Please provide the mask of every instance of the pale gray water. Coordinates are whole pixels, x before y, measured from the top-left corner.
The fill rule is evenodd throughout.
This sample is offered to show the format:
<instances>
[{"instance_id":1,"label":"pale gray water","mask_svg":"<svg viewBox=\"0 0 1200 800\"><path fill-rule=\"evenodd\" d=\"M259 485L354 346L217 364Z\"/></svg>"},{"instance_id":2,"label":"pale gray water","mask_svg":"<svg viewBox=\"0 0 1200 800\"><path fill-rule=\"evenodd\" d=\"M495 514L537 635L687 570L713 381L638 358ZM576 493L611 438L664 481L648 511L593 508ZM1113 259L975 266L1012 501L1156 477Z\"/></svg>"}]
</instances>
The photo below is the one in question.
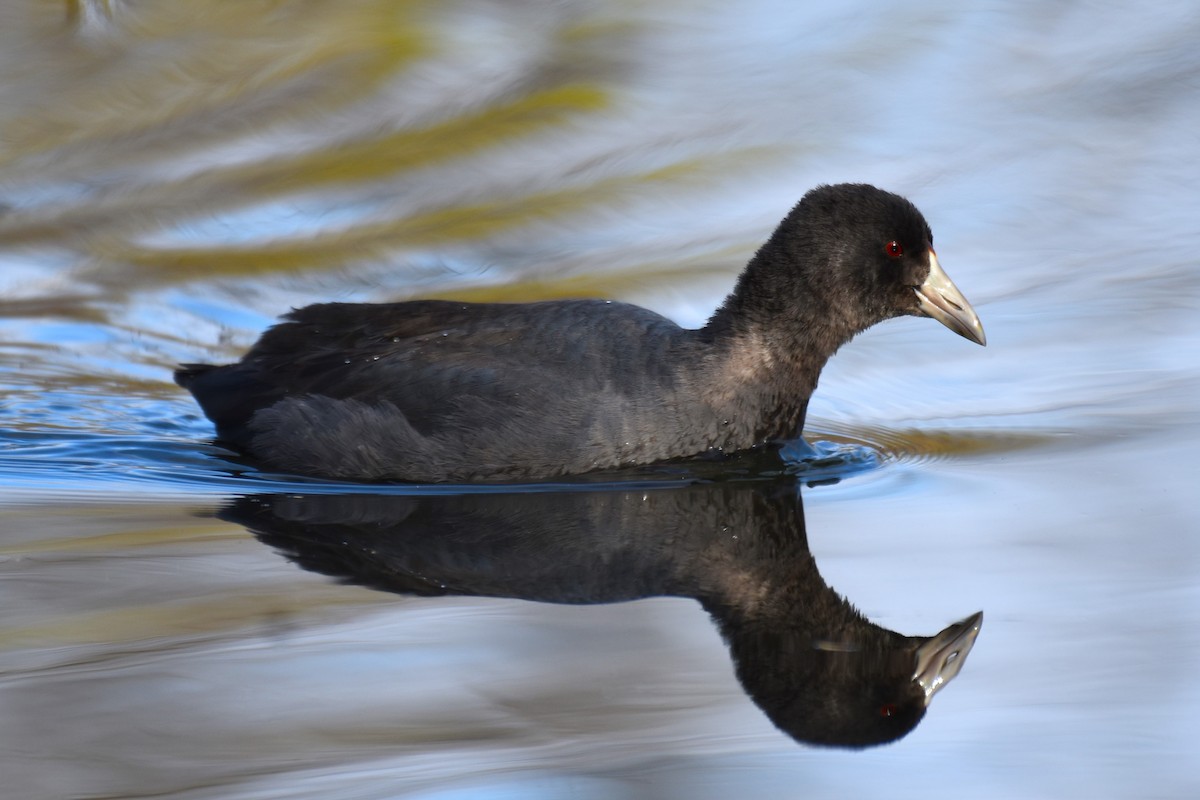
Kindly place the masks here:
<instances>
[{"instance_id":1,"label":"pale gray water","mask_svg":"<svg viewBox=\"0 0 1200 800\"><path fill-rule=\"evenodd\" d=\"M1200 523L1195 509L1200 337L1196 210L1200 203L1200 11L1191 4L890 4L557 3L156 4L8 2L0 15L0 445L0 774L11 797L318 798L899 797L1196 797L1194 720L1200 712ZM208 517L229 496L281 489L278 477L232 471L168 370L176 361L233 358L287 307L324 299L376 300L441 294L506 300L594 293L647 304L691 325L704 320L755 246L809 186L858 179L910 196L932 223L941 261L984 319L990 346L981 350L926 320L891 321L854 341L830 363L810 410L810 430L867 444L882 455L879 466L804 493L809 540L823 577L880 626L923 635L980 608L987 620L968 664L907 739L863 753L803 748L774 729L738 686L717 633L694 601L668 598L585 608L466 598L405 598L344 586L294 567L236 526Z\"/></svg>"}]
</instances>

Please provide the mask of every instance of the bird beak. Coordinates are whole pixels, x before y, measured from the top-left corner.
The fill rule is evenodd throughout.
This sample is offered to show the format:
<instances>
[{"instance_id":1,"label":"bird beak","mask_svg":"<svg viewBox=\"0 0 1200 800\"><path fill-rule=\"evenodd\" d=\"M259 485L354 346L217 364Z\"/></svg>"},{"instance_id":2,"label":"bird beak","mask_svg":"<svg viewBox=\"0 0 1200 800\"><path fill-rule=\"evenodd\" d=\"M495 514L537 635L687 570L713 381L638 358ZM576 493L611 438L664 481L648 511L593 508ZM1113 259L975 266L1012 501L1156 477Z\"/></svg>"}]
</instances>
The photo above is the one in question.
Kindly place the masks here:
<instances>
[{"instance_id":1,"label":"bird beak","mask_svg":"<svg viewBox=\"0 0 1200 800\"><path fill-rule=\"evenodd\" d=\"M935 252L930 248L930 268L928 276L923 284L914 288L920 308L925 314L937 320L953 331L981 345L986 345L986 338L980 321L974 310L940 266Z\"/></svg>"},{"instance_id":2,"label":"bird beak","mask_svg":"<svg viewBox=\"0 0 1200 800\"><path fill-rule=\"evenodd\" d=\"M925 695L925 705L928 706L934 694L943 687L958 674L980 631L983 615L982 611L948 627L921 645L916 650L916 664L913 680L921 686Z\"/></svg>"}]
</instances>

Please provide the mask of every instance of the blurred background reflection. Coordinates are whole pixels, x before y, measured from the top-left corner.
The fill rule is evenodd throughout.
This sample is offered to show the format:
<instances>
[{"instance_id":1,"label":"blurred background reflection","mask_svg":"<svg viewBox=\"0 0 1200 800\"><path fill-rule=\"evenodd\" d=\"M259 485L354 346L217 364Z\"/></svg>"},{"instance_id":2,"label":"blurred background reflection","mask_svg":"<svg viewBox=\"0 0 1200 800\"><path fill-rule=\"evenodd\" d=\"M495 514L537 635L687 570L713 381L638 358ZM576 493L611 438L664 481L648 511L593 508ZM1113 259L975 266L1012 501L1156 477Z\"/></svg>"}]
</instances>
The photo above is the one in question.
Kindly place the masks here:
<instances>
[{"instance_id":1,"label":"blurred background reflection","mask_svg":"<svg viewBox=\"0 0 1200 800\"><path fill-rule=\"evenodd\" d=\"M1195 252L1200 11L1194 3L965 5L937 0L867 3L378 0L161 3L149 0L13 0L0 5L0 635L0 776L13 797L533 797L928 796L931 779L975 797L1197 797L1193 721L1200 711L1200 591L1194 463L1200 428L1200 275ZM396 597L297 570L218 512L243 495L333 495L360 490L265 473L210 444L212 429L169 376L176 362L230 360L287 308L323 300L379 301L435 296L498 301L593 295L637 302L692 326L707 317L756 246L808 187L863 180L910 197L931 221L941 261L987 323L986 351L913 319L889 322L859 337L833 359L809 408L809 431L834 456L804 495L809 548L822 577L881 629L929 636L978 608L989 618L965 669L917 728L896 744L854 752L800 746L777 730L741 689L719 632L691 599L667 597L576 607L479 596ZM728 474L762 477L755 467L731 463ZM452 488L408 491L421 497L455 496Z\"/></svg>"}]
</instances>

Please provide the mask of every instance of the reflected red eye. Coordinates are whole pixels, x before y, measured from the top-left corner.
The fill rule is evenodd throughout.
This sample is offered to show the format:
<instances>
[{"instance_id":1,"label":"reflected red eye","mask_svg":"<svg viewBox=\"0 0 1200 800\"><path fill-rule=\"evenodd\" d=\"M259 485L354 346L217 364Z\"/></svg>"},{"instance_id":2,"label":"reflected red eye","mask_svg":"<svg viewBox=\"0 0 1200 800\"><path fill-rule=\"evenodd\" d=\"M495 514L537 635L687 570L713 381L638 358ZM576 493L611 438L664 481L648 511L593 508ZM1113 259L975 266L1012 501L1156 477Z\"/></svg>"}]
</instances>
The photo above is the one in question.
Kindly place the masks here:
<instances>
[{"instance_id":1,"label":"reflected red eye","mask_svg":"<svg viewBox=\"0 0 1200 800\"><path fill-rule=\"evenodd\" d=\"M883 717L892 717L899 711L896 705L892 703L887 703L880 707L879 713Z\"/></svg>"},{"instance_id":2,"label":"reflected red eye","mask_svg":"<svg viewBox=\"0 0 1200 800\"><path fill-rule=\"evenodd\" d=\"M884 249L887 255L892 258L898 258L903 255L903 247L898 241L892 240L885 244Z\"/></svg>"}]
</instances>

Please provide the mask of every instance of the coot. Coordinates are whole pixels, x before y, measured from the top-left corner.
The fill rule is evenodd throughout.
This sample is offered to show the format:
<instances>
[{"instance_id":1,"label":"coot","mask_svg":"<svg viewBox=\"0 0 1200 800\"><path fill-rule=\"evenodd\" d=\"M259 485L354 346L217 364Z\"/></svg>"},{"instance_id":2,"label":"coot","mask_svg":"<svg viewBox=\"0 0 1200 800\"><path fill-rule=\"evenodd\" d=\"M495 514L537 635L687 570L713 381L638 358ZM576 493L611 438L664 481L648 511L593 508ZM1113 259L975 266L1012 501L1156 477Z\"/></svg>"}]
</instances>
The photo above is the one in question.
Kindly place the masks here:
<instances>
[{"instance_id":1,"label":"coot","mask_svg":"<svg viewBox=\"0 0 1200 800\"><path fill-rule=\"evenodd\" d=\"M744 269L732 292L702 329L685 329L649 310L623 303L594 300L478 304L433 300L378 304L325 303L294 310L266 332L240 361L231 365L181 364L174 379L192 392L222 440L276 470L346 480L460 481L537 479L757 447L799 435L822 367L841 345L876 323L900 315L930 316L971 341L986 343L979 318L939 265L926 219L907 199L862 183L814 188L796 205Z\"/></svg>"}]
</instances>

